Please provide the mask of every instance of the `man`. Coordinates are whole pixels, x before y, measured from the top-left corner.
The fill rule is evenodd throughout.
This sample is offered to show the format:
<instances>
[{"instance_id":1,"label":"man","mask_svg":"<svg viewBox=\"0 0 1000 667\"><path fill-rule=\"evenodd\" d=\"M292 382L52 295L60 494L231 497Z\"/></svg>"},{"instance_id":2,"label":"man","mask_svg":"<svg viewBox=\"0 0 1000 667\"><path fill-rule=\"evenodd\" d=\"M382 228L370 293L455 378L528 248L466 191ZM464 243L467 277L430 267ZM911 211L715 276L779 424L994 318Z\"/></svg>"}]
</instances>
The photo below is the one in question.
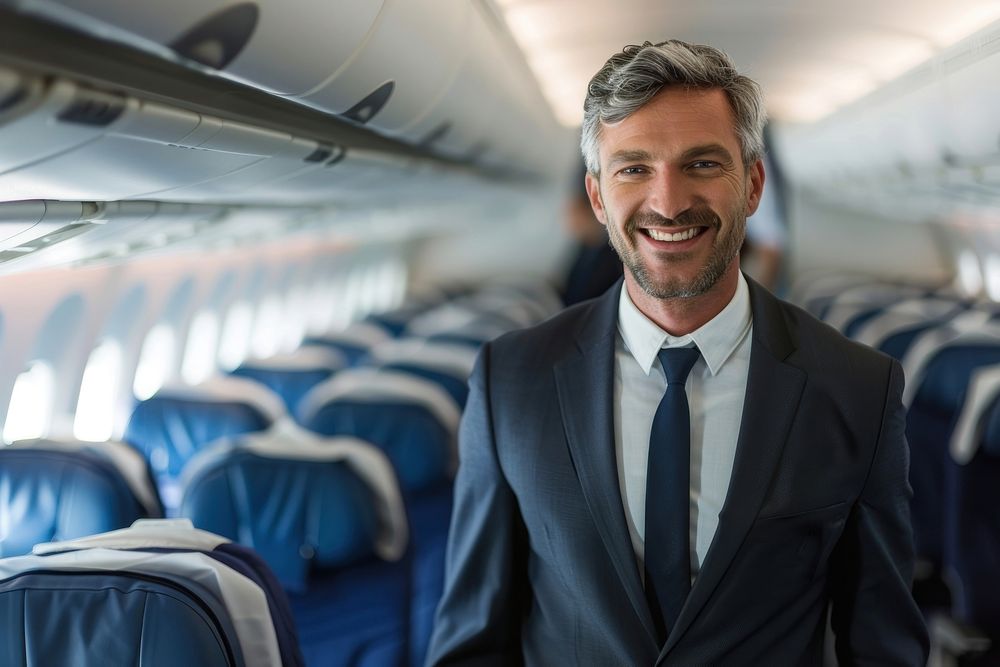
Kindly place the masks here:
<instances>
[{"instance_id":1,"label":"man","mask_svg":"<svg viewBox=\"0 0 1000 667\"><path fill-rule=\"evenodd\" d=\"M820 665L829 608L840 664L919 665L926 663L928 637L909 591L912 557L900 367L889 358L857 345L743 277L737 270L746 217L755 212L764 186L761 133L765 118L759 88L715 48L673 41L629 47L608 61L588 87L582 140L590 202L625 264L624 284L528 330L510 334L484 347L471 380L472 391L462 425L446 590L440 605L429 662L436 665Z\"/></svg>"}]
</instances>

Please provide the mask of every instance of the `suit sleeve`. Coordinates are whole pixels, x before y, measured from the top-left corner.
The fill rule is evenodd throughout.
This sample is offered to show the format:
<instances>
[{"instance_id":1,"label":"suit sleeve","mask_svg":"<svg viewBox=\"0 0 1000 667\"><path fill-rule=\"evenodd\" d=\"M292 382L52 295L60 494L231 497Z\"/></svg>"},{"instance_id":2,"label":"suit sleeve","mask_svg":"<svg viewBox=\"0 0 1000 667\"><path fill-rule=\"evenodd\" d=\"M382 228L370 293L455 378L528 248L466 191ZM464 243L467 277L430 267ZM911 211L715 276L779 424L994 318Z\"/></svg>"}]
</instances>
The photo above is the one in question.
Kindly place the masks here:
<instances>
[{"instance_id":1,"label":"suit sleeve","mask_svg":"<svg viewBox=\"0 0 1000 667\"><path fill-rule=\"evenodd\" d=\"M832 626L836 639L836 651L840 666L863 665L922 667L927 663L928 639L925 624L911 594L911 587L914 558L909 506L912 491L908 482L908 449L905 437L905 411L901 403L903 374L898 362L892 360L881 426L872 465L863 490L848 519L844 533L835 553L832 587Z\"/></svg>"},{"instance_id":2,"label":"suit sleeve","mask_svg":"<svg viewBox=\"0 0 1000 667\"><path fill-rule=\"evenodd\" d=\"M527 600L527 577L524 570L526 538L516 499L501 470L494 439L489 386L490 347L487 343L480 354L470 380L470 393L460 427L459 440L460 463L455 483L454 502L447 552L445 589L438 607L427 665L517 666L523 662L520 641L520 624Z\"/></svg>"}]
</instances>

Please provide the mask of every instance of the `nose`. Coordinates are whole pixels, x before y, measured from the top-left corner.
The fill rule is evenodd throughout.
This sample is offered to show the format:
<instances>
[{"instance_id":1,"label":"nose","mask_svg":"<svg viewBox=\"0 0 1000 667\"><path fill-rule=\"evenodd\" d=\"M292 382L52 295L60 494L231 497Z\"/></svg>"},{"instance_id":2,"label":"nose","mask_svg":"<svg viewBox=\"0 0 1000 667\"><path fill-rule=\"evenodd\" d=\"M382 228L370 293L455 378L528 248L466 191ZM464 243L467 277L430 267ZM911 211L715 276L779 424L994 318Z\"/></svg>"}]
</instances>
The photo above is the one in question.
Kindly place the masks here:
<instances>
[{"instance_id":1,"label":"nose","mask_svg":"<svg viewBox=\"0 0 1000 667\"><path fill-rule=\"evenodd\" d=\"M696 190L688 177L678 169L664 169L657 173L654 178L649 181L650 189L647 195L647 205L654 212L666 218L674 219L681 213L691 208L698 201Z\"/></svg>"}]
</instances>

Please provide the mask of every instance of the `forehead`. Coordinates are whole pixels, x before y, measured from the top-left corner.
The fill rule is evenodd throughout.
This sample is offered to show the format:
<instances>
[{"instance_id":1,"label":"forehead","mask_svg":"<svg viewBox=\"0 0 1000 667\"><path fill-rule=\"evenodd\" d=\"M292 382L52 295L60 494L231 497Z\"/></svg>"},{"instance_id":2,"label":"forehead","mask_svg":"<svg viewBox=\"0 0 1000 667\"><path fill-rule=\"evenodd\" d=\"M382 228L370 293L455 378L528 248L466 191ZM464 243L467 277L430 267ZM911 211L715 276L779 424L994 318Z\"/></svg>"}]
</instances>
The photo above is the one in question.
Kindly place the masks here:
<instances>
[{"instance_id":1,"label":"forehead","mask_svg":"<svg viewBox=\"0 0 1000 667\"><path fill-rule=\"evenodd\" d=\"M602 166L610 153L618 151L644 151L666 158L675 153L680 153L693 146L716 143L727 147L735 157L739 156L739 144L735 129L734 117L726 93L720 89L699 89L675 86L664 88L645 105L624 120L610 124L602 123L599 144Z\"/></svg>"}]
</instances>

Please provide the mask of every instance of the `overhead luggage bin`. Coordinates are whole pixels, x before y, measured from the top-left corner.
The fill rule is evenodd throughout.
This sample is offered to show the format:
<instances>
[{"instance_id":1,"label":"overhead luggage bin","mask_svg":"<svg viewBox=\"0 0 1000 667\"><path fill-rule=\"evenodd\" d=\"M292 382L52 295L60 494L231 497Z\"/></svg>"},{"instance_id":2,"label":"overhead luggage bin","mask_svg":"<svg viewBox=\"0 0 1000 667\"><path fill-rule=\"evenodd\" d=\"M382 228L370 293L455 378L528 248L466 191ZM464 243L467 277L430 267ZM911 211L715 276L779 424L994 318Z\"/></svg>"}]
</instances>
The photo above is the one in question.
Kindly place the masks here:
<instances>
[{"instance_id":1,"label":"overhead luggage bin","mask_svg":"<svg viewBox=\"0 0 1000 667\"><path fill-rule=\"evenodd\" d=\"M467 42L465 34L471 13L470 3L466 0L387 0L365 41L346 63L331 73L325 82L296 98L314 107L340 114L349 119L385 132L411 140L422 138L404 130L427 112L445 92L456 76L460 61L455 54L464 52Z\"/></svg>"},{"instance_id":2,"label":"overhead luggage bin","mask_svg":"<svg viewBox=\"0 0 1000 667\"><path fill-rule=\"evenodd\" d=\"M206 181L286 152L306 153L308 147L294 143L290 135L231 122L183 110L85 88L64 80L56 80L34 100L26 100L0 115L0 143L6 146L0 159L0 191L7 200L30 199L113 200L148 196L183 185Z\"/></svg>"},{"instance_id":3,"label":"overhead luggage bin","mask_svg":"<svg viewBox=\"0 0 1000 667\"><path fill-rule=\"evenodd\" d=\"M193 61L277 94L296 95L306 93L327 79L335 68L348 61L362 44L384 3L379 0L339 0L335 3L321 0L290 0L259 2L227 2L223 0L180 0L168 3L146 3L123 0L23 0L14 2L15 7L96 35Z\"/></svg>"},{"instance_id":4,"label":"overhead luggage bin","mask_svg":"<svg viewBox=\"0 0 1000 667\"><path fill-rule=\"evenodd\" d=\"M503 108L501 93L493 84L490 72L505 63L499 52L495 30L487 24L479 3L470 3L471 9L464 28L464 56L455 77L445 92L424 115L402 129L402 133L417 143L454 158L471 159L485 142L485 134L491 123Z\"/></svg>"}]
</instances>

